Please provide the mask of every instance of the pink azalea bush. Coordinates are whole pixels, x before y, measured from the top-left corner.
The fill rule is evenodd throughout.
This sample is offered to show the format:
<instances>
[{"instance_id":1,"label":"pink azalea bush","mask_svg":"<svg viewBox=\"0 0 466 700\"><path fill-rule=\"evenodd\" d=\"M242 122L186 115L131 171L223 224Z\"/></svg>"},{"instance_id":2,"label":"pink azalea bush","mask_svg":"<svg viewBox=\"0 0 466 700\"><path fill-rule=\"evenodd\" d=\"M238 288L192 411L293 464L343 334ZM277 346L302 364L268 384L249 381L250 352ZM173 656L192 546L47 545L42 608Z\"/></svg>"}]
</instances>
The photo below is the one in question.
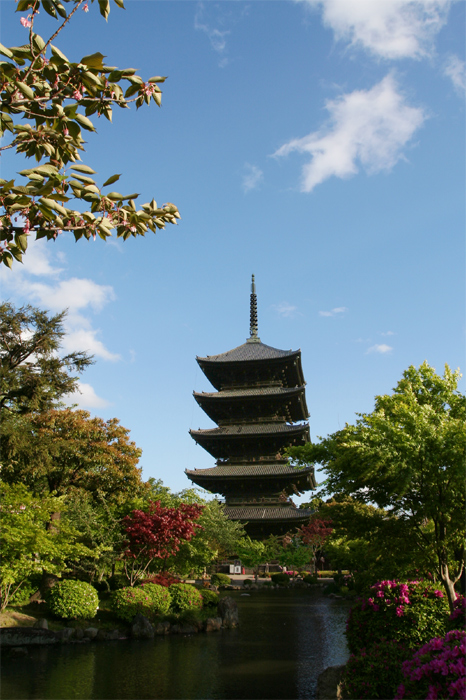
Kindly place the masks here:
<instances>
[{"instance_id":1,"label":"pink azalea bush","mask_svg":"<svg viewBox=\"0 0 466 700\"><path fill-rule=\"evenodd\" d=\"M454 609L449 618L447 622L447 629L450 630L459 629L464 630L466 627L466 598L462 595L458 595L456 600L453 606Z\"/></svg>"},{"instance_id":2,"label":"pink azalea bush","mask_svg":"<svg viewBox=\"0 0 466 700\"><path fill-rule=\"evenodd\" d=\"M347 623L346 632L350 653L356 654L362 649L388 639L404 644L413 650L433 638L443 636L445 632L449 609L446 597L435 584L425 581L409 581L405 582L385 580L374 584L369 590L369 596L357 600L350 612Z\"/></svg>"},{"instance_id":3,"label":"pink azalea bush","mask_svg":"<svg viewBox=\"0 0 466 700\"><path fill-rule=\"evenodd\" d=\"M351 700L357 700L383 698L393 698L396 689L403 680L402 671L402 664L410 655L410 651L405 645L392 641L387 641L359 651L357 655L352 654L346 664L342 679L343 696Z\"/></svg>"},{"instance_id":4,"label":"pink azalea bush","mask_svg":"<svg viewBox=\"0 0 466 700\"><path fill-rule=\"evenodd\" d=\"M410 660L405 661L402 665L404 680L399 686L395 696L395 700L402 700L410 698L422 698L426 700L435 700L442 698L464 699L466 695L465 662L466 646L466 632L462 630L452 630L443 638L437 638L433 639L419 649Z\"/></svg>"}]
</instances>

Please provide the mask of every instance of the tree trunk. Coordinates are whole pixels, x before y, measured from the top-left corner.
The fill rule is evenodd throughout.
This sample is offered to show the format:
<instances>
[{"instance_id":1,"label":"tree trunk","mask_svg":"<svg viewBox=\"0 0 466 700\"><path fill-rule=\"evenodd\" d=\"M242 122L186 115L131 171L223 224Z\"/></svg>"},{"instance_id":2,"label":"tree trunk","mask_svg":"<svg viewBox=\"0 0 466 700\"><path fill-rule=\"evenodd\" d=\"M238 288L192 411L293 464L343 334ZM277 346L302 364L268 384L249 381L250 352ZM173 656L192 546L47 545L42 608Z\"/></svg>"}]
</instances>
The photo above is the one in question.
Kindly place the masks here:
<instances>
[{"instance_id":1,"label":"tree trunk","mask_svg":"<svg viewBox=\"0 0 466 700\"><path fill-rule=\"evenodd\" d=\"M450 612L452 613L454 609L454 603L456 600L456 594L454 586L455 581L452 581L450 577L448 564L444 563L440 563L440 577L447 594L448 604L449 602ZM459 576L455 579L458 580Z\"/></svg>"}]
</instances>

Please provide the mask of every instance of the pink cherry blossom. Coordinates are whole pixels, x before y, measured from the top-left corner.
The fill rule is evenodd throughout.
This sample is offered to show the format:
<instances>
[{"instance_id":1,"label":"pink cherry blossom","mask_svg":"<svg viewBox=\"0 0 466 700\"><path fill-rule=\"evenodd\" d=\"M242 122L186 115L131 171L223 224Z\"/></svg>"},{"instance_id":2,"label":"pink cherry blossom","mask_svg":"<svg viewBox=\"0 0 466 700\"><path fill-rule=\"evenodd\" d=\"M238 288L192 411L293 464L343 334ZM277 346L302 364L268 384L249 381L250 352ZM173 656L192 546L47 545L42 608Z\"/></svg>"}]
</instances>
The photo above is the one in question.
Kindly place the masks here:
<instances>
[{"instance_id":1,"label":"pink cherry blossom","mask_svg":"<svg viewBox=\"0 0 466 700\"><path fill-rule=\"evenodd\" d=\"M29 28L33 25L32 24L29 18L23 17L20 18L20 22L24 28Z\"/></svg>"},{"instance_id":2,"label":"pink cherry blossom","mask_svg":"<svg viewBox=\"0 0 466 700\"><path fill-rule=\"evenodd\" d=\"M81 100L82 98L82 93L77 89L76 89L73 94L73 98L76 100Z\"/></svg>"},{"instance_id":3,"label":"pink cherry blossom","mask_svg":"<svg viewBox=\"0 0 466 700\"><path fill-rule=\"evenodd\" d=\"M83 11L87 13L88 11L89 13L89 10L88 3L87 3L82 7Z\"/></svg>"}]
</instances>

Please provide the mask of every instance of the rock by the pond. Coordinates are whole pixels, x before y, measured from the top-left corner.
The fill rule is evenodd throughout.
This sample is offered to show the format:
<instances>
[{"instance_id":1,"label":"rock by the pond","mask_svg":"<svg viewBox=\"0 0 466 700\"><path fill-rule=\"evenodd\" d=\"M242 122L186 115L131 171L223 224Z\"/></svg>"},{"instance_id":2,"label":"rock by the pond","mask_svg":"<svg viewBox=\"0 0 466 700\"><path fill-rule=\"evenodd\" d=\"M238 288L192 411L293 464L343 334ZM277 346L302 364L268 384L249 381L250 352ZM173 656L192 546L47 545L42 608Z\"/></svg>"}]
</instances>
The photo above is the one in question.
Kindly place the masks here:
<instances>
[{"instance_id":1,"label":"rock by the pond","mask_svg":"<svg viewBox=\"0 0 466 700\"><path fill-rule=\"evenodd\" d=\"M76 632L74 628L66 627L56 632L56 637L57 635L58 640L65 643L69 641L74 637L75 637Z\"/></svg>"},{"instance_id":2,"label":"rock by the pond","mask_svg":"<svg viewBox=\"0 0 466 700\"><path fill-rule=\"evenodd\" d=\"M121 635L120 630L116 629L111 630L107 631L107 639L111 641L120 639Z\"/></svg>"},{"instance_id":3,"label":"rock by the pond","mask_svg":"<svg viewBox=\"0 0 466 700\"><path fill-rule=\"evenodd\" d=\"M159 622L155 627L155 634L158 636L165 635L169 633L170 629L170 622L168 621L162 621L164 622Z\"/></svg>"},{"instance_id":4,"label":"rock by the pond","mask_svg":"<svg viewBox=\"0 0 466 700\"><path fill-rule=\"evenodd\" d=\"M341 680L345 665L338 666L333 666L326 669L318 676L317 683L317 689L316 696L317 700L342 700L344 696L343 696L341 688Z\"/></svg>"},{"instance_id":5,"label":"rock by the pond","mask_svg":"<svg viewBox=\"0 0 466 700\"><path fill-rule=\"evenodd\" d=\"M142 639L152 639L154 636L154 629L152 625L148 619L144 616L138 612L133 619L130 631L131 638Z\"/></svg>"},{"instance_id":6,"label":"rock by the pond","mask_svg":"<svg viewBox=\"0 0 466 700\"><path fill-rule=\"evenodd\" d=\"M229 596L220 599L218 606L218 613L222 619L222 623L223 627L228 628L232 628L237 627L239 623L238 608L237 604L235 600Z\"/></svg>"},{"instance_id":7,"label":"rock by the pond","mask_svg":"<svg viewBox=\"0 0 466 700\"><path fill-rule=\"evenodd\" d=\"M44 618L40 618L38 619L37 619L33 626L33 628L38 629L43 629L47 630L49 629L48 625L48 621Z\"/></svg>"},{"instance_id":8,"label":"rock by the pond","mask_svg":"<svg viewBox=\"0 0 466 700\"><path fill-rule=\"evenodd\" d=\"M11 647L9 650L10 655L17 656L27 656L28 652L27 647L23 646L18 646L20 647Z\"/></svg>"},{"instance_id":9,"label":"rock by the pond","mask_svg":"<svg viewBox=\"0 0 466 700\"><path fill-rule=\"evenodd\" d=\"M96 637L98 632L98 628L91 627L84 629L84 637L88 638L88 639L92 640Z\"/></svg>"},{"instance_id":10,"label":"rock by the pond","mask_svg":"<svg viewBox=\"0 0 466 700\"><path fill-rule=\"evenodd\" d=\"M176 634L180 633L180 626L179 624L178 624L171 625L170 630L170 631L172 634Z\"/></svg>"},{"instance_id":11,"label":"rock by the pond","mask_svg":"<svg viewBox=\"0 0 466 700\"><path fill-rule=\"evenodd\" d=\"M26 645L44 645L57 643L58 639L55 633L49 630L43 629L38 629L30 627L7 627L1 629L0 642L1 645L7 647L16 647Z\"/></svg>"},{"instance_id":12,"label":"rock by the pond","mask_svg":"<svg viewBox=\"0 0 466 700\"><path fill-rule=\"evenodd\" d=\"M193 634L198 633L198 629L195 625L185 624L180 626L180 634L189 635Z\"/></svg>"},{"instance_id":13,"label":"rock by the pond","mask_svg":"<svg viewBox=\"0 0 466 700\"><path fill-rule=\"evenodd\" d=\"M99 629L97 634L95 638L95 641L106 641L109 639L109 635L107 630L101 629Z\"/></svg>"},{"instance_id":14,"label":"rock by the pond","mask_svg":"<svg viewBox=\"0 0 466 700\"><path fill-rule=\"evenodd\" d=\"M205 631L207 632L220 631L222 626L222 619L221 617L217 617L215 618L207 618L205 622Z\"/></svg>"},{"instance_id":15,"label":"rock by the pond","mask_svg":"<svg viewBox=\"0 0 466 700\"><path fill-rule=\"evenodd\" d=\"M76 639L80 641L81 640L84 638L84 631L82 628L78 628L76 629L76 633L75 635Z\"/></svg>"}]
</instances>

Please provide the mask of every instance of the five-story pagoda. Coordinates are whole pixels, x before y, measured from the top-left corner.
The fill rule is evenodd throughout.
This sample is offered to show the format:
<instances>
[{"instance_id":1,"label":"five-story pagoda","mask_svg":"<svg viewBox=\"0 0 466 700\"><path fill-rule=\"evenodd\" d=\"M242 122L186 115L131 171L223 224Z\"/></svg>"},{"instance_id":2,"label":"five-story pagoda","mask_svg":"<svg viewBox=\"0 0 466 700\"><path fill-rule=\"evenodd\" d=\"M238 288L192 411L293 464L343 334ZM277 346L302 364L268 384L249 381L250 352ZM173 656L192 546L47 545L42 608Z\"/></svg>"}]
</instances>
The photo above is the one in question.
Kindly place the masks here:
<instances>
[{"instance_id":1,"label":"five-story pagoda","mask_svg":"<svg viewBox=\"0 0 466 700\"><path fill-rule=\"evenodd\" d=\"M284 351L263 344L258 336L256 289L253 275L250 308L250 336L243 345L219 355L196 358L200 367L215 389L215 392L194 393L195 400L218 427L205 430L190 430L191 437L217 460L215 468L186 470L187 475L194 483L211 492L223 495L225 499L225 510L229 518L245 523L248 534L256 538L263 538L271 534L281 535L307 522L310 512L296 508L289 498L293 493L297 494L316 487L313 467L298 469L290 467L283 451L290 446L302 445L309 441L308 412L306 402L300 351Z\"/></svg>"}]
</instances>

